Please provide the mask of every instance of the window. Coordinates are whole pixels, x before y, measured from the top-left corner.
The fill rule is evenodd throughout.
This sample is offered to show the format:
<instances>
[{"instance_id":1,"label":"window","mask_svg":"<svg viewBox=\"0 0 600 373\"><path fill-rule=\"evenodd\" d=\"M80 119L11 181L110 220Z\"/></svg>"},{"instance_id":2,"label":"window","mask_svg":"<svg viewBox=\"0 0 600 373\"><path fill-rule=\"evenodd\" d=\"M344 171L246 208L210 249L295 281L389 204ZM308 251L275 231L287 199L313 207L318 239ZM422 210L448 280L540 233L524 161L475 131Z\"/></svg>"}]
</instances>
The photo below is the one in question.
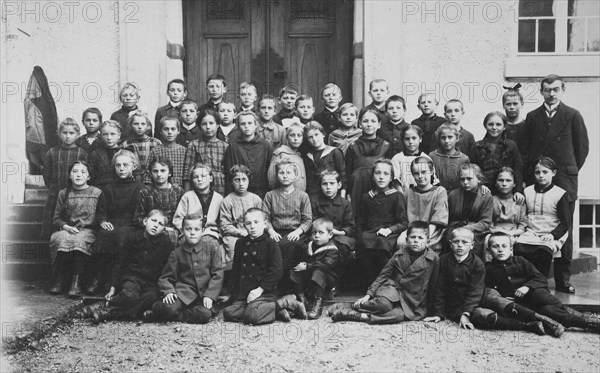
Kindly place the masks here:
<instances>
[{"instance_id":1,"label":"window","mask_svg":"<svg viewBox=\"0 0 600 373\"><path fill-rule=\"evenodd\" d=\"M515 21L512 57L506 60L505 78L540 78L552 72L567 78L598 78L600 74L600 1L596 0L518 0L518 17Z\"/></svg>"},{"instance_id":2,"label":"window","mask_svg":"<svg viewBox=\"0 0 600 373\"><path fill-rule=\"evenodd\" d=\"M579 208L579 246L582 248L587 248L600 249L600 205L599 201L593 201L581 200Z\"/></svg>"},{"instance_id":3,"label":"window","mask_svg":"<svg viewBox=\"0 0 600 373\"><path fill-rule=\"evenodd\" d=\"M518 38L518 53L554 53L558 54L571 53L600 53L600 3L596 0L519 0Z\"/></svg>"}]
</instances>

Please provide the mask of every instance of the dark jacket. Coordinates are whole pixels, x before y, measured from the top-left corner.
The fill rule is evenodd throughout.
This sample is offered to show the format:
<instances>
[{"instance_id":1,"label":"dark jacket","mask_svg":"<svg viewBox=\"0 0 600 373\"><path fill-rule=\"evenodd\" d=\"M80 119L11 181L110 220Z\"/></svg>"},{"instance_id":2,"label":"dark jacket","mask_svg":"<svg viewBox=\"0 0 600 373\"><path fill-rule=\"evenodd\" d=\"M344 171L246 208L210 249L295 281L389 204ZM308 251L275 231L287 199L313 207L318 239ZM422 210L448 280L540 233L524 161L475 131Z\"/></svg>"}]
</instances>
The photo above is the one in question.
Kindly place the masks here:
<instances>
[{"instance_id":1,"label":"dark jacket","mask_svg":"<svg viewBox=\"0 0 600 373\"><path fill-rule=\"evenodd\" d=\"M158 282L161 293L165 296L170 293L174 293L185 305L189 305L199 298L207 297L215 301L220 292L223 282L223 268L221 251L217 242L213 237L203 236L198 244L191 246L185 243L176 248L170 255L167 263Z\"/></svg>"},{"instance_id":2,"label":"dark jacket","mask_svg":"<svg viewBox=\"0 0 600 373\"><path fill-rule=\"evenodd\" d=\"M321 112L314 116L314 120L323 126L325 133L325 139L327 139L330 133L339 128L342 124L339 118L340 112L339 108L333 112L326 108Z\"/></svg>"},{"instance_id":3,"label":"dark jacket","mask_svg":"<svg viewBox=\"0 0 600 373\"><path fill-rule=\"evenodd\" d=\"M506 139L504 135L495 144L495 149L492 151L493 146L491 138L487 135L481 140L476 142L469 156L470 162L478 165L487 179L486 186L494 192L498 170L503 167L511 167L515 172L515 187L514 192L523 193L523 162L517 145L513 140Z\"/></svg>"},{"instance_id":4,"label":"dark jacket","mask_svg":"<svg viewBox=\"0 0 600 373\"><path fill-rule=\"evenodd\" d=\"M325 217L331 220L335 229L344 231L348 237L354 237L356 229L355 222L353 218L351 205L349 201L341 197L339 193L332 199L331 199L321 194L311 198L311 206L313 218L314 219Z\"/></svg>"},{"instance_id":5,"label":"dark jacket","mask_svg":"<svg viewBox=\"0 0 600 373\"><path fill-rule=\"evenodd\" d=\"M232 295L234 299L245 299L250 291L260 286L264 289L264 294L273 293L277 284L281 278L283 269L281 251L278 244L273 240L269 236L266 232L255 240L249 236L238 239L235 246L234 257L231 280L232 282Z\"/></svg>"},{"instance_id":6,"label":"dark jacket","mask_svg":"<svg viewBox=\"0 0 600 373\"><path fill-rule=\"evenodd\" d=\"M224 170L228 170L233 166L237 164L242 164L247 166L251 172L248 190L263 198L269 189L268 186L267 172L271 161L272 151L270 144L260 137L255 136L255 138L249 141L245 141L239 138L234 141L231 141L225 152L223 159ZM226 173L227 177L226 182L226 193L231 192L231 179L228 171Z\"/></svg>"},{"instance_id":7,"label":"dark jacket","mask_svg":"<svg viewBox=\"0 0 600 373\"><path fill-rule=\"evenodd\" d=\"M408 247L403 246L391 258L367 291L367 296L382 296L393 302L399 302L406 318L410 320L419 320L426 316L428 308L430 308L438 278L439 266L439 257L429 248L411 264Z\"/></svg>"},{"instance_id":8,"label":"dark jacket","mask_svg":"<svg viewBox=\"0 0 600 373\"><path fill-rule=\"evenodd\" d=\"M123 246L120 250L119 261L110 279L110 286L116 287L126 279L132 277L140 278L152 284L156 284L166 264L170 254L173 250L173 244L166 234L146 237L145 231L141 230L130 234L126 238Z\"/></svg>"},{"instance_id":9,"label":"dark jacket","mask_svg":"<svg viewBox=\"0 0 600 373\"><path fill-rule=\"evenodd\" d=\"M432 145L432 140L435 136L435 131L443 124L447 122L445 118L438 116L434 113L433 117L426 117L423 115L417 119L413 120L411 124L419 127L423 132L422 140L420 148L421 151L427 154L435 150L439 147L439 143L434 142Z\"/></svg>"},{"instance_id":10,"label":"dark jacket","mask_svg":"<svg viewBox=\"0 0 600 373\"><path fill-rule=\"evenodd\" d=\"M547 278L539 272L527 259L519 256L513 256L504 261L493 260L485 265L486 270L485 279L485 286L496 290L504 297L514 297L515 291L522 286L526 286L533 290L541 288L548 288Z\"/></svg>"},{"instance_id":11,"label":"dark jacket","mask_svg":"<svg viewBox=\"0 0 600 373\"><path fill-rule=\"evenodd\" d=\"M312 240L308 245L307 251L305 252L301 261L306 262L307 266L306 271L309 272L319 269L328 274L337 277L336 269L340 258L340 253L334 242L330 241L325 244L320 246L315 245Z\"/></svg>"},{"instance_id":12,"label":"dark jacket","mask_svg":"<svg viewBox=\"0 0 600 373\"><path fill-rule=\"evenodd\" d=\"M330 146L326 146L326 148L322 151L319 159L315 159L314 154L309 152L303 156L306 173L306 191L310 196L319 194L320 190L320 173L325 170L336 170L339 174L342 185L341 189L346 189L346 167L343 153L340 149Z\"/></svg>"},{"instance_id":13,"label":"dark jacket","mask_svg":"<svg viewBox=\"0 0 600 373\"><path fill-rule=\"evenodd\" d=\"M533 164L539 156L548 156L556 162L557 168L557 174L552 181L567 192L572 202L577 199L578 181L578 173L585 161L589 151L589 140L587 130L583 119L579 111L568 106L561 102L554 116L550 126L547 118L544 105L528 113L524 124L521 130L522 146L524 150L526 183L532 184L534 180L533 173Z\"/></svg>"},{"instance_id":14,"label":"dark jacket","mask_svg":"<svg viewBox=\"0 0 600 373\"><path fill-rule=\"evenodd\" d=\"M386 158L390 159L396 154L404 150L404 144L401 135L402 131L411 123L404 120L404 119L398 123L394 124L386 117L382 122L380 129L377 132L377 136L389 142L390 146L386 154Z\"/></svg>"},{"instance_id":15,"label":"dark jacket","mask_svg":"<svg viewBox=\"0 0 600 373\"><path fill-rule=\"evenodd\" d=\"M478 306L483 297L485 286L485 268L483 262L471 251L463 262L459 263L452 252L440 256L440 267L438 280L433 303L433 315L458 321L463 313L467 312L471 313Z\"/></svg>"}]
</instances>

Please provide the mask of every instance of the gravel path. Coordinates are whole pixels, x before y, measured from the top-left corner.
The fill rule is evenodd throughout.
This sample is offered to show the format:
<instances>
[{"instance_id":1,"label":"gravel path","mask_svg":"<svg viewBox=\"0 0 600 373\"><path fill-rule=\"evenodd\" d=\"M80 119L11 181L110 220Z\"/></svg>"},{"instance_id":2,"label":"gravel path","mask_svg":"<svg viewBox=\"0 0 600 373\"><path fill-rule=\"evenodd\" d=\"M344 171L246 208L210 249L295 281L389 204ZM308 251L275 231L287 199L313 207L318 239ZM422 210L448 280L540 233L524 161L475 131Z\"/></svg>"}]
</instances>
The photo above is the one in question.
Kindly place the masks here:
<instances>
[{"instance_id":1,"label":"gravel path","mask_svg":"<svg viewBox=\"0 0 600 373\"><path fill-rule=\"evenodd\" d=\"M574 329L566 332L560 339L520 332L494 331L469 331L457 329L456 324L446 321L434 325L421 322L409 322L396 325L374 326L351 322L333 323L326 315L317 321L294 321L288 324L278 322L268 326L254 327L224 322L221 316L206 325L189 325L177 323L145 324L130 322L111 322L96 326L87 321L76 320L73 324L64 326L30 348L13 355L2 355L2 371L60 372L93 371L115 372L144 371L268 372L323 371L425 371L480 372L511 371L600 372L600 335Z\"/></svg>"}]
</instances>

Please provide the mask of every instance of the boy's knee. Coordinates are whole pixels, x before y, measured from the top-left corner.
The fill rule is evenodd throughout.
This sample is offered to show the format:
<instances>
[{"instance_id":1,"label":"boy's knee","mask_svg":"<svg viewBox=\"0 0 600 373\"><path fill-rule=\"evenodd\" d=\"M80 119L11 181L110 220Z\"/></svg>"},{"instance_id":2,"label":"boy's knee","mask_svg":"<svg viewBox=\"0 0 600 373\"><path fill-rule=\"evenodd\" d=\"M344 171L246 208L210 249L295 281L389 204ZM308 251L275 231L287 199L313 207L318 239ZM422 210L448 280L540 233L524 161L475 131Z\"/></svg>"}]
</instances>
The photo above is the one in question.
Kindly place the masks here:
<instances>
[{"instance_id":1,"label":"boy's knee","mask_svg":"<svg viewBox=\"0 0 600 373\"><path fill-rule=\"evenodd\" d=\"M275 302L266 302L257 304L247 307L244 314L244 323L252 325L257 325L269 323L275 321Z\"/></svg>"},{"instance_id":2,"label":"boy's knee","mask_svg":"<svg viewBox=\"0 0 600 373\"><path fill-rule=\"evenodd\" d=\"M184 322L192 324L204 324L209 322L212 316L211 310L205 307L201 306L196 306L187 309L183 311L182 320Z\"/></svg>"},{"instance_id":3,"label":"boy's knee","mask_svg":"<svg viewBox=\"0 0 600 373\"><path fill-rule=\"evenodd\" d=\"M152 305L152 310L157 318L163 320L170 320L174 318L178 315L179 310L175 303L173 304L167 304L162 301L157 301Z\"/></svg>"}]
</instances>

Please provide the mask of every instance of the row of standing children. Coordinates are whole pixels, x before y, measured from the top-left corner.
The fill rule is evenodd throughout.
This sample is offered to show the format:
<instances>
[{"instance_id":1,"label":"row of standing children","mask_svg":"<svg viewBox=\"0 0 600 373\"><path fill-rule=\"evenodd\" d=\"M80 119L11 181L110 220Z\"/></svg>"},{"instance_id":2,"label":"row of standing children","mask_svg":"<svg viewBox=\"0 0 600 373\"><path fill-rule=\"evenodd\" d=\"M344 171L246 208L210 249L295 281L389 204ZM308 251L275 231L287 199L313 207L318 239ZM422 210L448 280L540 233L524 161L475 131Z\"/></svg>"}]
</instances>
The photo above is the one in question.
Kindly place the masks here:
<instances>
[{"instance_id":1,"label":"row of standing children","mask_svg":"<svg viewBox=\"0 0 600 373\"><path fill-rule=\"evenodd\" d=\"M308 170L306 187L312 197L318 195L319 185L323 180L318 178L322 170L329 169L336 169L342 200L345 193L345 180L344 175L347 169L353 178L349 185L355 198L350 198L355 206L354 211L364 211L359 226L359 234L361 246L365 251L372 254L367 256L372 264L368 267L375 276L396 250L396 241L399 234L406 229L407 223L405 201L404 196L392 187L392 180L397 183L398 189L407 194L407 178L394 178L394 169L402 171L405 162L411 164L412 162L397 160L396 165L391 161L376 161L384 155L388 155L391 148L403 149L409 157L419 155L419 144L423 138L421 127L402 124L403 118L399 122L397 113L400 109L405 110L405 102L400 96L392 96L385 103L385 107L389 109L390 119L383 122L391 136L391 143L381 139L377 135L382 126L382 119L378 108L366 108L359 114L357 108L347 104L347 110L341 113L341 117L345 115L350 118L347 123L353 122L352 114L357 115L362 127L362 136L354 141L348 141L348 145L345 164L342 150L324 144L327 132L318 122L307 120L305 116L301 115L300 122L295 122L289 125L286 137L263 135L266 140L276 145L277 141L281 144L295 136L300 137L297 130L304 128L310 149L304 153L296 154L304 158L303 164L290 162L286 160L275 167L277 173L289 173L278 180L282 187L282 193L275 192L282 195L285 199L289 187L297 183L299 172L303 165ZM217 139L219 130L224 131L217 121L228 115L215 114L206 108L200 120L200 129L202 140L190 140L189 136L185 137L180 137L184 127L188 135L193 132L198 110L194 102L188 103L183 99L180 115L183 123L179 123L176 117L165 116L160 119L160 131L163 135L167 144L175 145L178 139L182 142L189 142L184 157L183 169L198 161L213 161L213 167L206 165L195 167L190 174L194 184L194 190L187 193L191 199L199 204L193 207L179 203L177 209L181 209L179 214L175 211L172 224L181 231L185 214L191 211L203 211L202 221L204 229L213 230L215 236L219 236L217 219L214 206L219 206L222 198L220 194L212 192L211 187L217 188L216 176L223 168L228 169L232 166L245 163L253 169L245 175L255 179L253 184L251 179L250 184L259 195L266 195L268 176L263 170L271 157L271 147L269 143L259 140L263 137L257 137L258 129L262 128L264 133L268 127L259 127L262 123L258 117L246 108L242 108L240 115L237 116L237 127L229 131L229 135L224 139L229 141L229 146L223 141ZM481 191L482 196L487 195L489 191L479 186L485 179L477 166L472 164L468 164L458 172L461 187L454 191L456 195L453 209L453 198L449 198L449 209L446 215L450 215L450 227L466 226L480 235L485 233L487 227L490 223L490 206L491 196L488 195L482 206L478 200L479 195L472 197L463 192L470 192ZM118 177L117 183L111 185L104 194L114 199L115 195L122 196L134 196L139 194L139 183L133 183L133 170L140 158L154 160L150 155L156 149L169 148L157 142L149 141L147 134L150 122L147 116L137 111L127 120L127 125L133 129L133 139L130 141L135 152L121 152L130 158L122 163L114 162L116 173ZM439 153L443 155L455 153L457 140L461 139L460 134L467 131L460 127L460 117L463 113L462 104L456 99L446 105L445 111L449 124L438 127L435 139L439 138L440 146ZM127 146L128 142L119 145L118 135L113 132L120 132L118 124L109 122L102 125L101 135L104 142L97 145L100 149L104 148L112 150ZM490 113L484 121L484 125L488 131L487 140L497 141L506 125L506 120L502 113ZM283 227L285 237L289 242L298 241L301 235L307 232L310 225L310 212L303 214L301 227L291 221L289 228ZM273 118L275 100L271 97L264 97L258 102L262 120L268 120ZM173 187L168 181L161 183L159 175L152 178L153 186L162 185L168 189L167 198L171 205L181 197L181 188L174 192ZM129 228L122 230L118 223L116 232L108 237L99 237L109 241L111 247L117 247L123 243L127 234L131 233ZM342 97L336 85L328 85L323 91L323 98L326 103L336 101L338 105ZM431 185L433 174L439 169L434 167L435 163L420 159L428 166L420 168L425 170L425 179L429 179L428 183L423 182L426 191L437 188ZM130 213L123 211L124 202L130 202L136 198L128 198L120 201L116 200L110 205L117 208L116 219L130 219ZM502 162L508 160L511 165L520 170L518 162L518 149L515 155L514 146L511 150L500 152ZM430 222L430 234L435 233L445 224L442 216L439 223L428 216L423 219ZM489 173L491 168L498 166L498 158L493 158L486 163L482 155L482 162ZM288 264L297 262L298 253L303 251L298 247L293 250L283 250L284 253L294 252L293 260L288 260ZM168 162L163 162L161 167L169 169L164 174L175 177L173 167ZM280 207L283 202L280 197L282 202L269 206L267 201L266 211L281 211ZM295 148L289 147L293 152L301 150L302 137L295 142L291 141ZM113 224L107 221L102 221L102 227L107 231L115 230ZM104 180L97 176L102 173L102 167L92 167L95 171L89 172L99 180ZM144 206L164 204L164 198L158 197ZM310 100L302 100L302 96L295 102L299 113L303 113L302 103ZM400 123L403 128L400 132L400 142L395 141L394 132ZM271 227L268 234L277 241L282 236ZM443 207L439 210L429 208L425 215L436 213L443 215ZM423 95L420 99L420 104L424 109L427 105L428 95ZM420 172L414 164L408 168L415 177ZM374 81L371 86L371 91L377 91L377 86L386 82ZM207 86L210 92L215 79L209 79ZM148 169L148 171L154 177L155 170L161 166ZM209 147L215 143L219 141L225 146ZM220 184L219 188L235 184L225 182ZM302 196L304 209L310 204ZM369 194L365 193L374 183L375 187ZM182 129L178 135L173 135L178 129L178 123ZM446 179L442 172L438 172L440 180ZM127 187L117 186L120 184L137 184ZM215 105L210 102L221 111L222 102ZM255 148L245 146L250 143L257 144ZM274 192L268 192L265 197L273 197ZM144 213L140 213L137 220L143 220ZM169 87L169 92L173 85L181 84L170 82ZM186 117L186 108L193 113ZM511 145L508 139L502 145L506 149L506 143ZM103 260L111 256L102 253ZM216 195L218 199L215 204L211 203ZM381 215L382 207L389 210ZM444 205L443 196L440 204L437 208ZM283 89L282 96L290 93ZM225 86L224 82L221 78L221 89ZM94 149L91 154L102 153ZM119 194L113 191L116 184ZM337 99L331 100L331 92ZM139 143L145 144L155 144L145 147ZM264 177L257 177L257 173L262 173ZM482 247L480 236L477 243ZM218 162L218 158L223 158L224 162ZM329 123L329 129L336 128ZM491 152L483 152L485 157ZM445 171L453 167L443 167ZM86 113L84 113L84 124L86 121ZM91 136L87 136L89 145ZM473 220L473 224L469 225L469 220ZM375 101L376 94L371 94ZM199 149L204 147L204 154ZM369 163L376 165L370 168ZM291 212L286 211L288 218ZM384 219L379 221L373 217ZM322 121L327 122L327 116ZM467 142L465 148L471 145ZM518 173L513 172L513 178ZM297 264L293 269L298 270ZM329 105L326 110L331 111ZM357 166L353 165L357 159ZM182 170L184 176L188 174ZM356 190L363 191L356 194ZM160 174L160 169L155 171ZM371 211L373 216L368 216ZM427 110L423 110L424 116ZM289 265L285 269L291 269ZM215 96L211 94L211 99ZM169 122L171 127L169 131ZM358 176L354 177L356 172Z\"/></svg>"}]
</instances>

